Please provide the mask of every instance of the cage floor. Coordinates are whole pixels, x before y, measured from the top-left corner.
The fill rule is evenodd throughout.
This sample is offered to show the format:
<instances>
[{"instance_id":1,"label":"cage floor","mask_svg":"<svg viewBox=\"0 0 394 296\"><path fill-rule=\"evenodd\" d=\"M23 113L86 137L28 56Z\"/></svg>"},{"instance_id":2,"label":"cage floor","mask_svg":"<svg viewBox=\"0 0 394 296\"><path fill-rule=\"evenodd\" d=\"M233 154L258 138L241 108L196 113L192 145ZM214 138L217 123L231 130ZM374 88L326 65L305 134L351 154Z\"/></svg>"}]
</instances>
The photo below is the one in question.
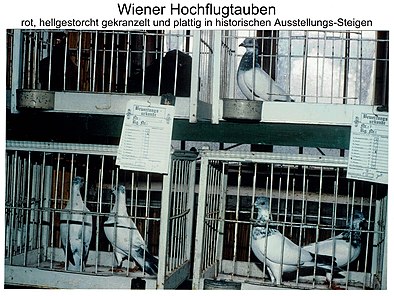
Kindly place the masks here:
<instances>
[{"instance_id":1,"label":"cage floor","mask_svg":"<svg viewBox=\"0 0 394 296\"><path fill-rule=\"evenodd\" d=\"M225 274L219 274L217 278L218 280L222 280L238 282L242 282L242 289L248 290L281 289L295 289L308 290L312 289L319 290L360 290L364 288L358 283L350 283L346 284L346 279L335 279L330 287L325 281L325 278L321 276L317 276L313 282L313 276L303 276L298 278L298 281L283 281L280 286L272 284L268 278L262 278L250 277L246 278L241 276L237 276ZM364 289L368 289L365 286Z\"/></svg>"},{"instance_id":2,"label":"cage floor","mask_svg":"<svg viewBox=\"0 0 394 296\"><path fill-rule=\"evenodd\" d=\"M108 288L115 289L122 288L129 289L136 285L141 284L143 289L156 289L157 277L148 275L136 268L130 268L128 272L125 266L120 270L116 270L108 266L102 266L94 264L87 264L84 272L65 270L64 262L46 260L39 263L35 262L31 264L22 265L5 265L5 284L12 285L18 285L38 287L53 288Z\"/></svg>"}]
</instances>

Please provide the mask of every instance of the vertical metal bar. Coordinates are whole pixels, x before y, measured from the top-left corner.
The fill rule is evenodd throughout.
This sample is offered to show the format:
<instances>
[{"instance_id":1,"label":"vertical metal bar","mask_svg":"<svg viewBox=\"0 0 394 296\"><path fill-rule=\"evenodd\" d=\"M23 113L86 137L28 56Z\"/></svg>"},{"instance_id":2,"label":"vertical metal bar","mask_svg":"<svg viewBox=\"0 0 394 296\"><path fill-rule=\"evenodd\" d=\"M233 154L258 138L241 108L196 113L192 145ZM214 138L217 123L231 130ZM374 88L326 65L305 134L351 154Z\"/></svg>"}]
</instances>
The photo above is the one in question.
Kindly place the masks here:
<instances>
[{"instance_id":1,"label":"vertical metal bar","mask_svg":"<svg viewBox=\"0 0 394 296\"><path fill-rule=\"evenodd\" d=\"M344 83L343 90L343 96L344 98L342 103L345 104L347 104L348 91L349 85L349 80L348 82L349 76L349 69L350 49L350 34L351 33L347 32L345 34L345 58L344 56L345 61L344 65L343 82Z\"/></svg>"},{"instance_id":2,"label":"vertical metal bar","mask_svg":"<svg viewBox=\"0 0 394 296\"><path fill-rule=\"evenodd\" d=\"M113 74L114 68L113 70L114 64L114 51L115 37L115 33L113 30L111 40L111 51L110 58L109 75L109 81L108 92L111 92L112 90L112 84Z\"/></svg>"},{"instance_id":3,"label":"vertical metal bar","mask_svg":"<svg viewBox=\"0 0 394 296\"><path fill-rule=\"evenodd\" d=\"M159 96L161 94L161 90L162 84L161 86L162 78L163 60L164 46L164 42L161 42L161 48L159 58L159 71L158 75L159 75L158 79L159 83L158 86L158 90L157 95Z\"/></svg>"},{"instance_id":4,"label":"vertical metal bar","mask_svg":"<svg viewBox=\"0 0 394 296\"><path fill-rule=\"evenodd\" d=\"M43 247L44 261L46 261L48 257L49 234L51 205L52 189L52 176L53 168L51 165L47 165L43 164L43 169L42 192L42 219L41 223L42 233L42 239L41 246Z\"/></svg>"},{"instance_id":5,"label":"vertical metal bar","mask_svg":"<svg viewBox=\"0 0 394 296\"><path fill-rule=\"evenodd\" d=\"M34 44L35 44L33 56L34 56L33 61L32 81L32 85L31 87L32 89L36 89L37 88L37 84L36 79L38 71L37 70L38 52L39 41L38 40L38 32L35 32L34 36L35 36Z\"/></svg>"},{"instance_id":6,"label":"vertical metal bar","mask_svg":"<svg viewBox=\"0 0 394 296\"><path fill-rule=\"evenodd\" d=\"M102 86L101 91L105 92L105 78L106 60L106 50L107 34L105 31L103 34L103 55L102 72Z\"/></svg>"},{"instance_id":7,"label":"vertical metal bar","mask_svg":"<svg viewBox=\"0 0 394 296\"><path fill-rule=\"evenodd\" d=\"M193 123L197 122L198 115L197 112L198 103L199 89L199 79L200 61L202 57L200 45L201 36L201 32L198 30L193 30L193 47L192 51L193 55L191 71L191 90L190 94L189 117L189 123Z\"/></svg>"},{"instance_id":8,"label":"vertical metal bar","mask_svg":"<svg viewBox=\"0 0 394 296\"><path fill-rule=\"evenodd\" d=\"M55 219L55 215L57 215L58 214L57 209L58 209L57 205L58 191L59 173L60 169L60 153L58 153L57 156L56 172L55 177L55 182L54 201L54 207L52 213L51 233L51 242L50 244L52 248L52 250L50 262L50 269L53 269L54 254L55 250L54 241L54 235ZM61 210L61 205L60 208Z\"/></svg>"},{"instance_id":9,"label":"vertical metal bar","mask_svg":"<svg viewBox=\"0 0 394 296\"><path fill-rule=\"evenodd\" d=\"M10 263L12 266L13 258L13 241L15 226L15 220L16 212L15 214L16 196L15 190L16 184L16 177L17 163L18 153L16 150L12 160L12 176L11 181L12 185L11 190L11 207L12 205L9 224L9 247Z\"/></svg>"},{"instance_id":10,"label":"vertical metal bar","mask_svg":"<svg viewBox=\"0 0 394 296\"><path fill-rule=\"evenodd\" d=\"M69 39L68 35L66 35L64 52L63 69L63 89L62 89L63 91L66 90L66 76L67 70L68 52ZM51 59L52 61L52 58Z\"/></svg>"},{"instance_id":11,"label":"vertical metal bar","mask_svg":"<svg viewBox=\"0 0 394 296\"><path fill-rule=\"evenodd\" d=\"M37 225L38 231L38 242L37 246L38 250L37 255L37 266L40 266L41 262L41 256L45 259L46 255L45 252L41 253L42 245L41 243L42 239L41 235L42 233L42 228L43 214L42 210L43 206L43 201L44 197L43 196L44 177L45 169L44 171L46 160L46 152L44 152L43 155L43 159L42 164L40 169L41 175L39 178L40 183L38 188L40 205L38 210L37 211L38 216L36 220L39 225Z\"/></svg>"},{"instance_id":12,"label":"vertical metal bar","mask_svg":"<svg viewBox=\"0 0 394 296\"><path fill-rule=\"evenodd\" d=\"M301 102L305 102L306 101L307 89L307 70L308 58L309 38L308 36L309 32L307 31L305 31L304 41L303 54L303 63L302 72L301 91Z\"/></svg>"},{"instance_id":13,"label":"vertical metal bar","mask_svg":"<svg viewBox=\"0 0 394 296\"><path fill-rule=\"evenodd\" d=\"M371 216L372 208L373 196L374 186L372 183L370 187L371 188L370 192L369 201L369 207L368 212L369 214L367 219L368 231L371 227ZM367 280L367 264L368 260L365 260L364 265L363 271L364 273L363 290L367 289L366 288ZM368 243L366 244L365 257L367 259L368 259L369 249L369 243ZM369 230L366 234L367 237L365 241L369 242L370 240L370 234ZM372 260L372 265L376 264L377 260L375 259L376 260ZM373 240L375 237L375 232L373 232ZM373 249L372 251L372 258L373 256ZM376 217L375 219L375 224L376 222ZM372 267L371 269L371 274L372 272ZM373 246L375 245L374 243Z\"/></svg>"},{"instance_id":14,"label":"vertical metal bar","mask_svg":"<svg viewBox=\"0 0 394 296\"><path fill-rule=\"evenodd\" d=\"M163 187L161 201L160 221L159 250L159 258L157 280L157 289L164 289L165 285L166 274L166 267L168 260L167 256L169 240L169 219L170 215L171 195L172 190L173 192L172 183L172 174L163 175ZM169 161L169 166L168 171L173 173L173 161Z\"/></svg>"},{"instance_id":15,"label":"vertical metal bar","mask_svg":"<svg viewBox=\"0 0 394 296\"><path fill-rule=\"evenodd\" d=\"M78 34L79 38L78 39L78 59L77 82L77 92L78 90L79 92L81 83L80 84L81 78L81 70L82 52L82 47L83 45L82 40L82 36L83 32L79 31ZM68 49L66 46L66 53ZM66 87L66 84L65 85Z\"/></svg>"},{"instance_id":16,"label":"vertical metal bar","mask_svg":"<svg viewBox=\"0 0 394 296\"><path fill-rule=\"evenodd\" d=\"M23 35L21 29L15 29L13 38L12 43L12 62L11 93L11 112L14 113L18 112L17 107L17 97L16 90L21 88L23 84L22 85L22 81L23 73L22 75L23 67Z\"/></svg>"},{"instance_id":17,"label":"vertical metal bar","mask_svg":"<svg viewBox=\"0 0 394 296\"><path fill-rule=\"evenodd\" d=\"M325 77L325 69L326 59L327 41L327 32L325 31L322 33L324 34L323 43L323 57L321 74L322 80L320 86L320 94L321 96L325 96L324 89L324 85L325 85L324 81ZM318 100L318 98L316 99ZM316 102L318 103L318 101Z\"/></svg>"},{"instance_id":18,"label":"vertical metal bar","mask_svg":"<svg viewBox=\"0 0 394 296\"><path fill-rule=\"evenodd\" d=\"M213 32L214 36L214 46L213 51L214 49L213 55L214 59L211 65L212 69L212 81L210 81L212 89L211 100L211 105L212 111L211 116L211 121L214 125L219 123L219 109L220 87L220 74L221 52L221 31L218 30Z\"/></svg>"},{"instance_id":19,"label":"vertical metal bar","mask_svg":"<svg viewBox=\"0 0 394 296\"><path fill-rule=\"evenodd\" d=\"M97 191L97 202L96 211L100 214L102 213L103 193L103 187L104 171L105 155L101 155L101 166L99 172L99 178L98 180L99 188ZM101 215L97 215L96 220L96 253L97 255L99 252L99 228ZM96 255L95 260L95 272L97 275L98 271L98 256Z\"/></svg>"},{"instance_id":20,"label":"vertical metal bar","mask_svg":"<svg viewBox=\"0 0 394 296\"><path fill-rule=\"evenodd\" d=\"M146 36L144 33L143 38L143 43L142 60L142 88L141 90L143 94L145 90L145 81L146 63Z\"/></svg>"},{"instance_id":21,"label":"vertical metal bar","mask_svg":"<svg viewBox=\"0 0 394 296\"><path fill-rule=\"evenodd\" d=\"M88 189L87 189L89 185L88 183L89 173L89 164L90 156L88 153L86 156L86 162L85 181L84 199L83 201L86 208L87 206L87 195ZM81 239L80 250L83 250L84 248L83 243L84 245L85 235L85 222L87 213L86 213L84 209L84 213L81 213L82 219L82 228ZM83 256L81 256L80 261L80 270L82 273L83 269Z\"/></svg>"},{"instance_id":22,"label":"vertical metal bar","mask_svg":"<svg viewBox=\"0 0 394 296\"><path fill-rule=\"evenodd\" d=\"M257 174L257 170L258 164L254 162L254 168L252 188L252 199L250 217L250 221L252 221L254 216L254 206L256 195L256 190ZM248 248L248 253L247 260L248 264L247 269L247 277L249 278L251 275L251 264L252 266L251 259L251 248ZM249 225L249 246L251 246L252 240L253 225L251 222Z\"/></svg>"},{"instance_id":23,"label":"vertical metal bar","mask_svg":"<svg viewBox=\"0 0 394 296\"><path fill-rule=\"evenodd\" d=\"M352 196L350 214L350 219L351 219L350 223L353 223L354 215L353 216L354 212L355 192L355 188L356 184L354 180L353 182L352 191ZM349 286L349 272L350 264L351 252L351 248L349 248L348 253L348 257L346 268L346 272L347 270L345 277L345 286L347 290ZM352 241L353 237L353 232L350 232L350 236L349 240Z\"/></svg>"},{"instance_id":24,"label":"vertical metal bar","mask_svg":"<svg viewBox=\"0 0 394 296\"><path fill-rule=\"evenodd\" d=\"M186 233L185 237L186 245L186 250L185 250L187 258L186 259L191 261L193 260L192 255L192 249L193 229L193 223L195 218L194 215L195 186L196 168L196 160L192 160L190 164L189 174L188 179L189 179L189 183L187 195L187 208L189 211L186 221Z\"/></svg>"},{"instance_id":25,"label":"vertical metal bar","mask_svg":"<svg viewBox=\"0 0 394 296\"><path fill-rule=\"evenodd\" d=\"M122 33L117 32L116 35L116 51L115 68L115 91L118 91L119 85L119 66L120 44L120 34ZM122 36L123 38L123 33ZM126 64L127 66L127 63Z\"/></svg>"},{"instance_id":26,"label":"vertical metal bar","mask_svg":"<svg viewBox=\"0 0 394 296\"><path fill-rule=\"evenodd\" d=\"M130 32L127 32L127 36L126 51L126 59L125 72L124 77L125 75L124 86L125 84L124 92L127 93L128 85L128 80L130 60L130 48L131 36Z\"/></svg>"},{"instance_id":27,"label":"vertical metal bar","mask_svg":"<svg viewBox=\"0 0 394 296\"><path fill-rule=\"evenodd\" d=\"M95 91L96 89L96 84L97 66L97 62L98 44L98 31L95 31L95 35L94 50L93 67L93 78L92 82L91 91Z\"/></svg>"},{"instance_id":28,"label":"vertical metal bar","mask_svg":"<svg viewBox=\"0 0 394 296\"><path fill-rule=\"evenodd\" d=\"M175 217L178 213L177 208L178 210L178 202L179 182L179 178L180 172L179 165L179 161L174 159L173 162L173 172L172 179L173 185L172 194L171 213L171 217ZM176 259L176 243L178 239L177 236L177 223L176 219L171 219L171 228L170 230L171 236L169 248L170 258L169 257L170 262L168 264L168 271L171 271L175 267Z\"/></svg>"},{"instance_id":29,"label":"vertical metal bar","mask_svg":"<svg viewBox=\"0 0 394 296\"><path fill-rule=\"evenodd\" d=\"M196 231L195 244L194 261L193 272L192 289L198 289L202 287L204 277L202 267L203 244L204 236L204 228L206 209L205 205L206 205L207 186L208 166L209 162L207 158L203 156L201 159L200 177L199 184L199 191L197 209L197 217L199 217L196 222Z\"/></svg>"},{"instance_id":30,"label":"vertical metal bar","mask_svg":"<svg viewBox=\"0 0 394 296\"><path fill-rule=\"evenodd\" d=\"M232 271L232 275L235 275L235 267L237 254L238 238L238 231L239 215L239 211L240 195L240 191L242 175L242 162L238 163L238 170L237 183L236 204L235 215L234 236L233 259L232 265L233 265Z\"/></svg>"}]
</instances>

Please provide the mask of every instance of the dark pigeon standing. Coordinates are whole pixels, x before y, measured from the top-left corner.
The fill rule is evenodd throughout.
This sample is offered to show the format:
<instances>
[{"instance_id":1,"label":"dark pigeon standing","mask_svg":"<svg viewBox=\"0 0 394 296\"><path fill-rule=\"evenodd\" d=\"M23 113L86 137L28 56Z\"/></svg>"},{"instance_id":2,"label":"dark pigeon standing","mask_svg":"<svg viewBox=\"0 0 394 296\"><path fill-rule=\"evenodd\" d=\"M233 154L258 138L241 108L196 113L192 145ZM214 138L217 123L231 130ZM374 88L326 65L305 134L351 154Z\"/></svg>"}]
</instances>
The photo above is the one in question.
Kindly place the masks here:
<instances>
[{"instance_id":1,"label":"dark pigeon standing","mask_svg":"<svg viewBox=\"0 0 394 296\"><path fill-rule=\"evenodd\" d=\"M39 80L42 90L62 91L65 90L77 90L78 68L66 48L66 35L62 32L57 32L53 34L53 39L52 50L47 57L41 60L39 64ZM65 85L64 82L64 70L65 72ZM50 76L50 85L49 84L49 78ZM49 71L51 72L49 76Z\"/></svg>"},{"instance_id":2,"label":"dark pigeon standing","mask_svg":"<svg viewBox=\"0 0 394 296\"><path fill-rule=\"evenodd\" d=\"M156 96L166 94L173 94L178 97L190 97L192 58L187 54L178 50L171 50L164 55L166 56L157 59L145 69L144 84L144 88L143 93L147 95L154 95ZM128 92L142 92L142 82L143 74L142 71L128 80Z\"/></svg>"}]
</instances>

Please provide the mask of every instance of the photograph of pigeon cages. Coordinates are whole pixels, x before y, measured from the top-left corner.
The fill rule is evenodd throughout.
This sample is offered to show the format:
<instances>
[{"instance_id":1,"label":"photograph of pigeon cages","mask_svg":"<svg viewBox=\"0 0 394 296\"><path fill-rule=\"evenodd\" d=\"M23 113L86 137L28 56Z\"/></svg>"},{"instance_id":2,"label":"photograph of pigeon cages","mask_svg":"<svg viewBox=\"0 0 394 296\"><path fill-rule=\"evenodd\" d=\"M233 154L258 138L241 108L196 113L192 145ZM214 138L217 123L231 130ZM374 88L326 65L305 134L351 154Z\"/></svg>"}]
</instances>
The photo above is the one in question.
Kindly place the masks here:
<instances>
[{"instance_id":1,"label":"photograph of pigeon cages","mask_svg":"<svg viewBox=\"0 0 394 296\"><path fill-rule=\"evenodd\" d=\"M387 290L388 127L389 31L209 30L151 30L125 31L8 29L6 47L6 118L4 252L4 287L9 288L242 290L262 289L355 290ZM163 124L172 125L170 131L152 123L154 118L162 116L159 110L172 110L171 116L163 118ZM169 170L158 172L151 160L158 154ZM137 116L128 109L130 102L148 107ZM166 137L170 145L164 146L161 139Z\"/></svg>"}]
</instances>

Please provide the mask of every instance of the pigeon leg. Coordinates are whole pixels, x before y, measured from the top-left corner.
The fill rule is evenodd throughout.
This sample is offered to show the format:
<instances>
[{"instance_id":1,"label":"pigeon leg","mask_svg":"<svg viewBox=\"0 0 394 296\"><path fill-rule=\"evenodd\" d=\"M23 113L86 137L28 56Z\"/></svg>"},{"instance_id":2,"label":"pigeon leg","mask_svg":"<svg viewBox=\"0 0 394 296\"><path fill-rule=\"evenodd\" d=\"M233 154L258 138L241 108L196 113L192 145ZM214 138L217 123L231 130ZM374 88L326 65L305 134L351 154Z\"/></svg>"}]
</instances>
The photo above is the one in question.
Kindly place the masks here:
<instances>
[{"instance_id":1,"label":"pigeon leg","mask_svg":"<svg viewBox=\"0 0 394 296\"><path fill-rule=\"evenodd\" d=\"M271 281L272 284L275 284L276 279L270 267L267 266L267 268Z\"/></svg>"}]
</instances>

